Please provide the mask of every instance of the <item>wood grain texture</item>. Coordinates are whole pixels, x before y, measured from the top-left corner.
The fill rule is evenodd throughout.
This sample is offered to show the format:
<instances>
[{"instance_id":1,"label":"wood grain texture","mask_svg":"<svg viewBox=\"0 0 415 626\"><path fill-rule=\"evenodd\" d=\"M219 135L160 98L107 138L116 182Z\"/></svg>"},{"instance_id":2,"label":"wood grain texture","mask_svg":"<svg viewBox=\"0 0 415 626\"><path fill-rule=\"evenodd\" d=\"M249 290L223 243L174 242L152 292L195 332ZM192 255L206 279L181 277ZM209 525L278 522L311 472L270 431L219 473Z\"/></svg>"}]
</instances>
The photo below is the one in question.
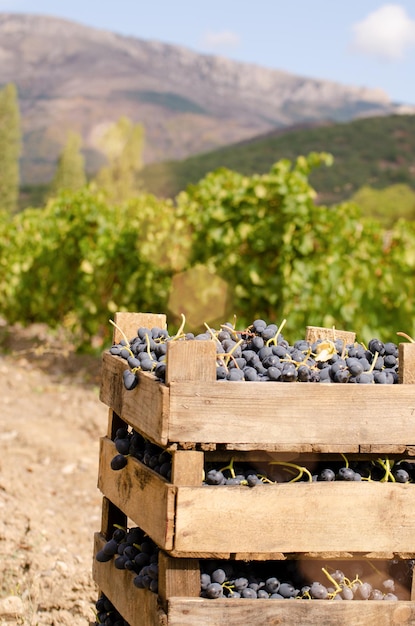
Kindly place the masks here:
<instances>
[{"instance_id":1,"label":"wood grain texture","mask_svg":"<svg viewBox=\"0 0 415 626\"><path fill-rule=\"evenodd\" d=\"M207 381L211 382L216 381L216 345L214 341L172 341L167 344L166 373L166 383L182 381Z\"/></svg>"},{"instance_id":2,"label":"wood grain texture","mask_svg":"<svg viewBox=\"0 0 415 626\"><path fill-rule=\"evenodd\" d=\"M264 600L214 600L170 598L168 605L168 626L246 626L385 626L415 626L415 602L355 601L351 602ZM137 623L131 626L142 626Z\"/></svg>"},{"instance_id":3,"label":"wood grain texture","mask_svg":"<svg viewBox=\"0 0 415 626\"><path fill-rule=\"evenodd\" d=\"M101 491L113 504L124 512L134 523L145 531L159 546L168 550L173 547L175 496L176 488L167 482L160 476L134 458L129 458L127 466L121 470L115 471L111 469L110 464L111 460L117 453L114 443L104 436L100 441L100 452L98 486Z\"/></svg>"},{"instance_id":4,"label":"wood grain texture","mask_svg":"<svg viewBox=\"0 0 415 626\"><path fill-rule=\"evenodd\" d=\"M114 356L108 353L103 353L100 393L100 400L107 406L111 408L128 423L144 435L160 445L166 445L168 441L169 388L156 379L153 375L145 372L138 372L139 382L135 389L129 391L125 389L122 378L123 372L128 366L125 360L120 357Z\"/></svg>"},{"instance_id":5,"label":"wood grain texture","mask_svg":"<svg viewBox=\"0 0 415 626\"><path fill-rule=\"evenodd\" d=\"M400 343L399 346L399 382L402 384L415 384L415 343Z\"/></svg>"},{"instance_id":6,"label":"wood grain texture","mask_svg":"<svg viewBox=\"0 0 415 626\"><path fill-rule=\"evenodd\" d=\"M114 321L119 328L123 331L129 341L137 335L138 328L143 327L151 329L152 327L166 328L166 315L162 314L121 312L116 312L114 316ZM118 328L114 327L113 334L113 342L117 343L124 337Z\"/></svg>"},{"instance_id":7,"label":"wood grain texture","mask_svg":"<svg viewBox=\"0 0 415 626\"><path fill-rule=\"evenodd\" d=\"M127 363L122 358L105 353L103 357L100 399L135 428L159 445L177 442L196 442L206 444L229 444L254 449L273 446L281 451L297 450L326 452L333 451L354 452L372 445L377 452L393 454L395 445L401 451L415 444L415 385L362 385L295 383L223 382L173 381L168 385L158 382L152 374L139 373L139 385L131 392L123 388L122 375Z\"/></svg>"},{"instance_id":8,"label":"wood grain texture","mask_svg":"<svg viewBox=\"0 0 415 626\"><path fill-rule=\"evenodd\" d=\"M411 444L415 441L415 385L365 385L294 383L219 382L209 383L170 383L169 426L169 440L243 444L250 443L256 446L272 443L289 445L352 446L364 444L388 445Z\"/></svg>"},{"instance_id":9,"label":"wood grain texture","mask_svg":"<svg viewBox=\"0 0 415 626\"><path fill-rule=\"evenodd\" d=\"M164 608L167 609L167 603L169 598L173 596L192 597L199 597L200 593L200 567L198 559L174 558L161 551L159 554L159 576L158 583L159 595Z\"/></svg>"},{"instance_id":10,"label":"wood grain texture","mask_svg":"<svg viewBox=\"0 0 415 626\"><path fill-rule=\"evenodd\" d=\"M323 339L334 341L337 339L343 340L345 344L352 344L356 341L356 336L355 332L347 331L324 327L311 326L307 326L306 329L305 340L312 343L320 339L325 340Z\"/></svg>"},{"instance_id":11,"label":"wood grain texture","mask_svg":"<svg viewBox=\"0 0 415 626\"><path fill-rule=\"evenodd\" d=\"M203 487L199 488L179 487L177 496L174 550L185 554L193 551L210 555L216 552L243 553L349 553L369 553L403 552L415 554L415 486L411 484L379 483L360 482L356 483L339 482L329 483L310 483L280 484L251 488L237 486Z\"/></svg>"}]
</instances>

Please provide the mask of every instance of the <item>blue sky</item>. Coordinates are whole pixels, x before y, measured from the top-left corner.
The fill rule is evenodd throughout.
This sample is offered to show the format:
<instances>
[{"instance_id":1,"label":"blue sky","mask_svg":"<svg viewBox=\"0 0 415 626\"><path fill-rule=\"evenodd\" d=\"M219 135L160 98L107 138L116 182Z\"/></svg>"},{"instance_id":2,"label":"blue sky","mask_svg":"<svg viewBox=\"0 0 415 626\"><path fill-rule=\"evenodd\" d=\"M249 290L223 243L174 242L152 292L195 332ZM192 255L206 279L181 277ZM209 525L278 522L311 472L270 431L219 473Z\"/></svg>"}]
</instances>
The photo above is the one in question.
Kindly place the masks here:
<instances>
[{"instance_id":1,"label":"blue sky","mask_svg":"<svg viewBox=\"0 0 415 626\"><path fill-rule=\"evenodd\" d=\"M0 12L35 13L67 18L86 25L144 39L152 39L182 45L198 52L222 55L233 59L287 71L298 75L331 80L352 85L382 88L394 102L415 104L415 0L405 0L387 3L376 0L211 0L207 2L201 0L35 0L0 0Z\"/></svg>"}]
</instances>

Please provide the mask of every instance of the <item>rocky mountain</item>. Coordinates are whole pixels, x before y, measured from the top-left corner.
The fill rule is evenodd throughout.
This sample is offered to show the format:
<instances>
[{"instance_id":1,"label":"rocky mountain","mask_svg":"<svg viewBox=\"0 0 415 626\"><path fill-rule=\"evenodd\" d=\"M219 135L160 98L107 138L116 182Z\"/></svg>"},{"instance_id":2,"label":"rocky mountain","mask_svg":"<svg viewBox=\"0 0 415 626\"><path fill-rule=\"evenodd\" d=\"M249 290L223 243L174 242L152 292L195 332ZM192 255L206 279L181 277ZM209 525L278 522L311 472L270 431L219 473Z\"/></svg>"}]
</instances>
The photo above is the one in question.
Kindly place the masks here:
<instances>
[{"instance_id":1,"label":"rocky mountain","mask_svg":"<svg viewBox=\"0 0 415 626\"><path fill-rule=\"evenodd\" d=\"M22 179L25 184L47 182L52 177L57 157L70 129L79 132L83 138L88 171L93 172L102 162L99 140L106 128L123 115L144 126L146 139L144 158L146 163L182 158L294 124L327 120L346 121L359 116L384 115L399 111L383 91L296 76L285 72L237 62L221 57L199 54L182 47L119 35L58 18L25 14L0 13L0 86L13 81L18 89L24 136L22 163Z\"/></svg>"}]
</instances>

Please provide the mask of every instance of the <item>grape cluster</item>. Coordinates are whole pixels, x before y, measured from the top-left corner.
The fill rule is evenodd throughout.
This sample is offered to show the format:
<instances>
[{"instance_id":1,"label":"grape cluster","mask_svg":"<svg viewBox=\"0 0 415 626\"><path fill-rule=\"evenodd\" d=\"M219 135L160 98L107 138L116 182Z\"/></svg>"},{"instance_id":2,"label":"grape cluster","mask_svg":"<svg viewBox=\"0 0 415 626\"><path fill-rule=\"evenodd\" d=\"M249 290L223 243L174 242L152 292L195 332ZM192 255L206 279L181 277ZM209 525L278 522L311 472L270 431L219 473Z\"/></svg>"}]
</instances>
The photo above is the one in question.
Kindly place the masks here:
<instances>
[{"instance_id":1,"label":"grape cluster","mask_svg":"<svg viewBox=\"0 0 415 626\"><path fill-rule=\"evenodd\" d=\"M134 527L129 529L117 528L113 532L112 536L96 554L96 560L99 562L107 562L113 560L116 568L122 570L130 570L134 575L133 582L136 587L148 589L154 593L158 593L158 555L159 549L155 543L138 527Z\"/></svg>"},{"instance_id":2,"label":"grape cluster","mask_svg":"<svg viewBox=\"0 0 415 626\"><path fill-rule=\"evenodd\" d=\"M128 456L133 456L168 480L171 478L171 467L172 463L171 454L149 441L134 429L130 430L126 426L118 429L115 434L114 443L118 453L111 459L111 468L114 470L120 470L126 466Z\"/></svg>"},{"instance_id":3,"label":"grape cluster","mask_svg":"<svg viewBox=\"0 0 415 626\"><path fill-rule=\"evenodd\" d=\"M283 325L268 324L264 320L258 319L241 332L230 323L223 324L219 330L210 329L197 335L181 332L171 337L165 329L139 327L136 336L129 341L125 338L110 348L110 353L122 357L127 361L129 368L123 371L123 379L126 389L133 389L138 383L137 371L150 371L161 381L165 381L167 342L181 340L210 340L215 342L217 354L217 380L240 381L318 382L322 383L389 384L398 384L398 344L390 342L385 343L375 338L370 340L367 347L360 343L346 344L341 340L318 340L311 343L305 340L298 340L291 346L281 333Z\"/></svg>"},{"instance_id":4,"label":"grape cluster","mask_svg":"<svg viewBox=\"0 0 415 626\"><path fill-rule=\"evenodd\" d=\"M234 464L233 459L225 466L219 468L211 463L206 464L204 475L204 485L241 485L251 487L279 483L294 482L371 481L405 483L415 482L415 462L404 460L392 461L388 457L369 460L362 460L349 462L345 456L341 455L344 461L318 462L310 463L309 467L291 462L273 461L254 468L250 464L242 463Z\"/></svg>"},{"instance_id":5,"label":"grape cluster","mask_svg":"<svg viewBox=\"0 0 415 626\"><path fill-rule=\"evenodd\" d=\"M106 596L103 594L97 601L95 604L96 612L96 619L95 626L129 626L127 622L125 621Z\"/></svg>"},{"instance_id":6,"label":"grape cluster","mask_svg":"<svg viewBox=\"0 0 415 626\"><path fill-rule=\"evenodd\" d=\"M260 599L278 599L359 600L375 600L396 601L408 598L414 561L393 561L387 564L386 571L381 572L374 566L372 571L368 571L368 563L363 567L354 562L337 569L321 567L319 577L314 570L307 575L306 569L303 571L297 562L274 562L254 563L223 561L202 562L201 575L201 597L209 599L227 598ZM397 574L396 580L390 576L391 569ZM353 568L353 574L346 575L345 570Z\"/></svg>"},{"instance_id":7,"label":"grape cluster","mask_svg":"<svg viewBox=\"0 0 415 626\"><path fill-rule=\"evenodd\" d=\"M149 329L141 326L137 331L137 335L130 340L124 338L118 343L111 346L110 353L123 358L127 361L129 368L124 371L123 376L123 382L126 389L131 390L135 388L138 382L136 372L140 371L153 372L158 379L165 380L167 342L173 339L169 335L167 330L156 327Z\"/></svg>"}]
</instances>

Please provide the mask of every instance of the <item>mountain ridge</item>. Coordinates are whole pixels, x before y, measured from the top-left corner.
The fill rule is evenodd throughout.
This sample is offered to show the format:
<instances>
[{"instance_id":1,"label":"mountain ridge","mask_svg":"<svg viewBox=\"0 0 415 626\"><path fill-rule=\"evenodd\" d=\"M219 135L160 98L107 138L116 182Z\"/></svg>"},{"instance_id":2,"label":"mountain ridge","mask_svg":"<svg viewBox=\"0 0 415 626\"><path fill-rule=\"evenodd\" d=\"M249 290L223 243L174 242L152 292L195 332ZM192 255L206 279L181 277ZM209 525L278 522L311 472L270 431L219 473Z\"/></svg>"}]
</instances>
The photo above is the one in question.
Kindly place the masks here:
<instances>
[{"instance_id":1,"label":"mountain ridge","mask_svg":"<svg viewBox=\"0 0 415 626\"><path fill-rule=\"evenodd\" d=\"M118 34L55 17L1 12L0 17L0 84L15 83L18 89L24 139L21 166L23 182L33 184L50 180L60 151L65 142L68 130L78 131L83 139L88 172L94 172L104 161L98 142L105 129L123 115L144 126L146 139L143 158L145 163L181 159L296 124L329 121L346 121L357 117L405 112L405 107L393 103L383 91L305 77L212 55L201 54L180 46Z\"/></svg>"}]
</instances>

